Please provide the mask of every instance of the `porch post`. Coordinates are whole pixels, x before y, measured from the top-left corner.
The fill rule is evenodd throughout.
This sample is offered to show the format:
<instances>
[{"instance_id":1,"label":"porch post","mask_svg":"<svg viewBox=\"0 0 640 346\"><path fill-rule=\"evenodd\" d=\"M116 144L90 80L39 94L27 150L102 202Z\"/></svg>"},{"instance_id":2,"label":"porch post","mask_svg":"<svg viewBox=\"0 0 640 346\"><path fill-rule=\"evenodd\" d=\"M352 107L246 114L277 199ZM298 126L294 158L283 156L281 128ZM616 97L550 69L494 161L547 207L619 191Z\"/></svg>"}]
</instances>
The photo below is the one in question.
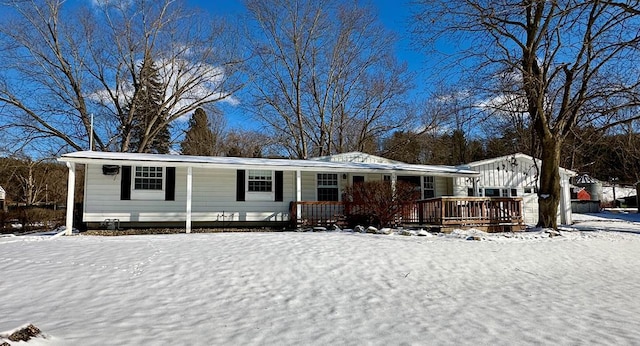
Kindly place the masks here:
<instances>
[{"instance_id":1,"label":"porch post","mask_svg":"<svg viewBox=\"0 0 640 346\"><path fill-rule=\"evenodd\" d=\"M191 216L192 208L192 167L188 165L187 170L187 179L186 184L187 182L186 190L187 194L186 199L186 223L185 227L186 233L191 233L192 214Z\"/></svg>"},{"instance_id":2,"label":"porch post","mask_svg":"<svg viewBox=\"0 0 640 346\"><path fill-rule=\"evenodd\" d=\"M559 210L561 214L560 223L567 225L572 225L572 220L570 192L570 186L569 177L566 175L561 175L561 194Z\"/></svg>"},{"instance_id":3,"label":"porch post","mask_svg":"<svg viewBox=\"0 0 640 346\"><path fill-rule=\"evenodd\" d=\"M397 176L396 172L392 172L391 175L391 185L392 191L394 194L396 190L397 180ZM421 184L422 186L422 182L421 180Z\"/></svg>"},{"instance_id":4,"label":"porch post","mask_svg":"<svg viewBox=\"0 0 640 346\"><path fill-rule=\"evenodd\" d=\"M75 163L65 162L69 170L68 175L67 199L66 210L66 214L65 235L72 235L73 223L74 200L75 194Z\"/></svg>"},{"instance_id":5,"label":"porch post","mask_svg":"<svg viewBox=\"0 0 640 346\"><path fill-rule=\"evenodd\" d=\"M296 174L296 196L295 201L299 203L296 203L296 225L301 220L302 206L299 202L301 202L301 195L302 191L301 184L301 171L297 169Z\"/></svg>"},{"instance_id":6,"label":"porch post","mask_svg":"<svg viewBox=\"0 0 640 346\"><path fill-rule=\"evenodd\" d=\"M473 178L473 188L474 196L478 197L480 196L479 187L479 178Z\"/></svg>"}]
</instances>

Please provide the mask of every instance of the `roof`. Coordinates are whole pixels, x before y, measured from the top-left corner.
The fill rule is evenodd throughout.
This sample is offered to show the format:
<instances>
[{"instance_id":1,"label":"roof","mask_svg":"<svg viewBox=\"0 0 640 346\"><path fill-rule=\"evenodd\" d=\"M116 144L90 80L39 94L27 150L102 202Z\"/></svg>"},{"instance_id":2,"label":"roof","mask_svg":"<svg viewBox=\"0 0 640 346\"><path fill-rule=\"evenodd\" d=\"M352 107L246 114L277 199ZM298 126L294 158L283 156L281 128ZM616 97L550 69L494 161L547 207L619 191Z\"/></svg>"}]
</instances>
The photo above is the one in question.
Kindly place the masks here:
<instances>
[{"instance_id":1,"label":"roof","mask_svg":"<svg viewBox=\"0 0 640 346\"><path fill-rule=\"evenodd\" d=\"M473 170L460 167L433 165L417 165L398 162L384 163L362 162L340 162L316 160L300 160L255 158L225 157L192 156L182 155L150 154L112 152L86 151L80 151L62 155L58 160L63 162L87 164L151 165L165 166L237 169L258 169L266 167L289 171L333 171L363 173L408 173L441 176L476 176L480 174Z\"/></svg>"},{"instance_id":2,"label":"roof","mask_svg":"<svg viewBox=\"0 0 640 346\"><path fill-rule=\"evenodd\" d=\"M361 152L355 151L354 152L350 152L332 155L310 158L310 160L326 161L335 162L350 162L373 163L402 163L402 162L381 157Z\"/></svg>"},{"instance_id":3,"label":"roof","mask_svg":"<svg viewBox=\"0 0 640 346\"><path fill-rule=\"evenodd\" d=\"M494 158L477 161L473 162L463 165L457 167L464 168L471 168L493 163L496 163L505 160L510 160L514 158L518 160L524 160L529 161L533 163L535 159L535 162L539 165L541 164L541 160L525 154L521 153L516 153L507 155ZM564 168L560 167L560 173L568 175L573 176L577 174L577 172Z\"/></svg>"}]
</instances>

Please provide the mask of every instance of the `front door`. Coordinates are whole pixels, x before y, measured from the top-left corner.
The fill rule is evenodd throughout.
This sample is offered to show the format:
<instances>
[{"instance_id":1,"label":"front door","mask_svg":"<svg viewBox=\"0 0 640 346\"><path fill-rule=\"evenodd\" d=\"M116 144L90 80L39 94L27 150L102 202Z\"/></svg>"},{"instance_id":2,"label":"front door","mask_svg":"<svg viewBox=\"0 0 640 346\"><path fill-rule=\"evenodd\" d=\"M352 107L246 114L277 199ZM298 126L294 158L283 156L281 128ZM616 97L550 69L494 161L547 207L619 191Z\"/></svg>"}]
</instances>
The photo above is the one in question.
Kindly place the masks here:
<instances>
[{"instance_id":1,"label":"front door","mask_svg":"<svg viewBox=\"0 0 640 346\"><path fill-rule=\"evenodd\" d=\"M353 177L352 175L352 184L355 185L359 183L363 183L365 179L364 176L358 176L354 175Z\"/></svg>"}]
</instances>

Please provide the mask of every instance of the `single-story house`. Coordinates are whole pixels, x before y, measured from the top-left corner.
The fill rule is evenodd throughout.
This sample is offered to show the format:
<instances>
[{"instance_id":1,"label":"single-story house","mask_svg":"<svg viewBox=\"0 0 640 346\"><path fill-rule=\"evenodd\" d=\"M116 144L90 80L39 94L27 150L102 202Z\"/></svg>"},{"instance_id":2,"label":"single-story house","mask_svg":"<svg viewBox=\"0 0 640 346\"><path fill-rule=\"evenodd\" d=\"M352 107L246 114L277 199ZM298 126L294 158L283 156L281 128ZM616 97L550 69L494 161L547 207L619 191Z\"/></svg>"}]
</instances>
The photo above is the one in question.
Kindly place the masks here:
<instances>
[{"instance_id":1,"label":"single-story house","mask_svg":"<svg viewBox=\"0 0 640 346\"><path fill-rule=\"evenodd\" d=\"M404 221L419 224L501 223L506 222L522 224L521 200L516 197L467 197L467 183L476 181L482 174L478 171L463 167L409 164L355 152L304 160L226 157L210 157L87 151L63 154L59 160L66 163L69 169L69 186L74 187L76 164L85 164L83 219L90 227L113 219L125 227L173 226L185 228L188 233L192 227L277 226L321 218L330 222L332 216L342 213L342 192L347 185L363 181L406 181L415 184L424 202L408 209ZM67 227L71 229L73 210L67 209ZM74 194L68 190L67 206L74 205Z\"/></svg>"},{"instance_id":2,"label":"single-story house","mask_svg":"<svg viewBox=\"0 0 640 346\"><path fill-rule=\"evenodd\" d=\"M508 197L521 197L523 201L523 214L524 222L529 225L535 225L538 221L538 196L539 176L538 172L541 166L541 161L525 154L518 153L470 163L461 167L473 170L480 174L475 178L475 185L471 179L459 178L455 186L463 190L454 192L458 195L479 196L491 197L499 196ZM570 178L578 173L560 167L561 195L558 211L558 224L572 224Z\"/></svg>"}]
</instances>

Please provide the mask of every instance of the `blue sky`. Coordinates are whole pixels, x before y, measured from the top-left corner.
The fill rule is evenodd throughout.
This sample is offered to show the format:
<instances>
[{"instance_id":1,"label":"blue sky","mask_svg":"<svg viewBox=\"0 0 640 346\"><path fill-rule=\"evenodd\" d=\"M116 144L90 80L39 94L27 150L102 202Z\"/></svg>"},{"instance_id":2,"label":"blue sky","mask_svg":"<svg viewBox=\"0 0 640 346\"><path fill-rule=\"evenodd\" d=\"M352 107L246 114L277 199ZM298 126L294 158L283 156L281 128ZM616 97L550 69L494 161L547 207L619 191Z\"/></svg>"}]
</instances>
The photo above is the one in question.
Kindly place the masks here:
<instances>
[{"instance_id":1,"label":"blue sky","mask_svg":"<svg viewBox=\"0 0 640 346\"><path fill-rule=\"evenodd\" d=\"M407 62L411 71L418 73L422 70L422 65L424 61L424 57L419 53L412 50L410 46L411 40L408 33L407 24L409 20L410 12L410 7L407 0L371 0L371 4L377 9L379 18L386 27L397 34L400 40L397 49L398 57L402 60ZM212 14L221 16L243 14L245 11L241 0L186 0L189 5L201 8L208 11Z\"/></svg>"},{"instance_id":2,"label":"blue sky","mask_svg":"<svg viewBox=\"0 0 640 346\"><path fill-rule=\"evenodd\" d=\"M402 61L407 63L410 71L416 75L415 85L425 85L425 73L427 73L425 66L425 56L411 48L411 38L408 31L408 24L411 11L407 0L371 0L371 4L377 11L378 17L383 25L389 30L395 33L399 40L396 49L397 57ZM245 9L242 0L187 0L187 5L201 8L216 16L230 16L241 15L245 13ZM234 127L244 120L242 115L238 111L223 105L223 110L227 115L228 126ZM427 91L426 88L417 88L411 93L418 94ZM247 123L243 122L245 128Z\"/></svg>"}]
</instances>

